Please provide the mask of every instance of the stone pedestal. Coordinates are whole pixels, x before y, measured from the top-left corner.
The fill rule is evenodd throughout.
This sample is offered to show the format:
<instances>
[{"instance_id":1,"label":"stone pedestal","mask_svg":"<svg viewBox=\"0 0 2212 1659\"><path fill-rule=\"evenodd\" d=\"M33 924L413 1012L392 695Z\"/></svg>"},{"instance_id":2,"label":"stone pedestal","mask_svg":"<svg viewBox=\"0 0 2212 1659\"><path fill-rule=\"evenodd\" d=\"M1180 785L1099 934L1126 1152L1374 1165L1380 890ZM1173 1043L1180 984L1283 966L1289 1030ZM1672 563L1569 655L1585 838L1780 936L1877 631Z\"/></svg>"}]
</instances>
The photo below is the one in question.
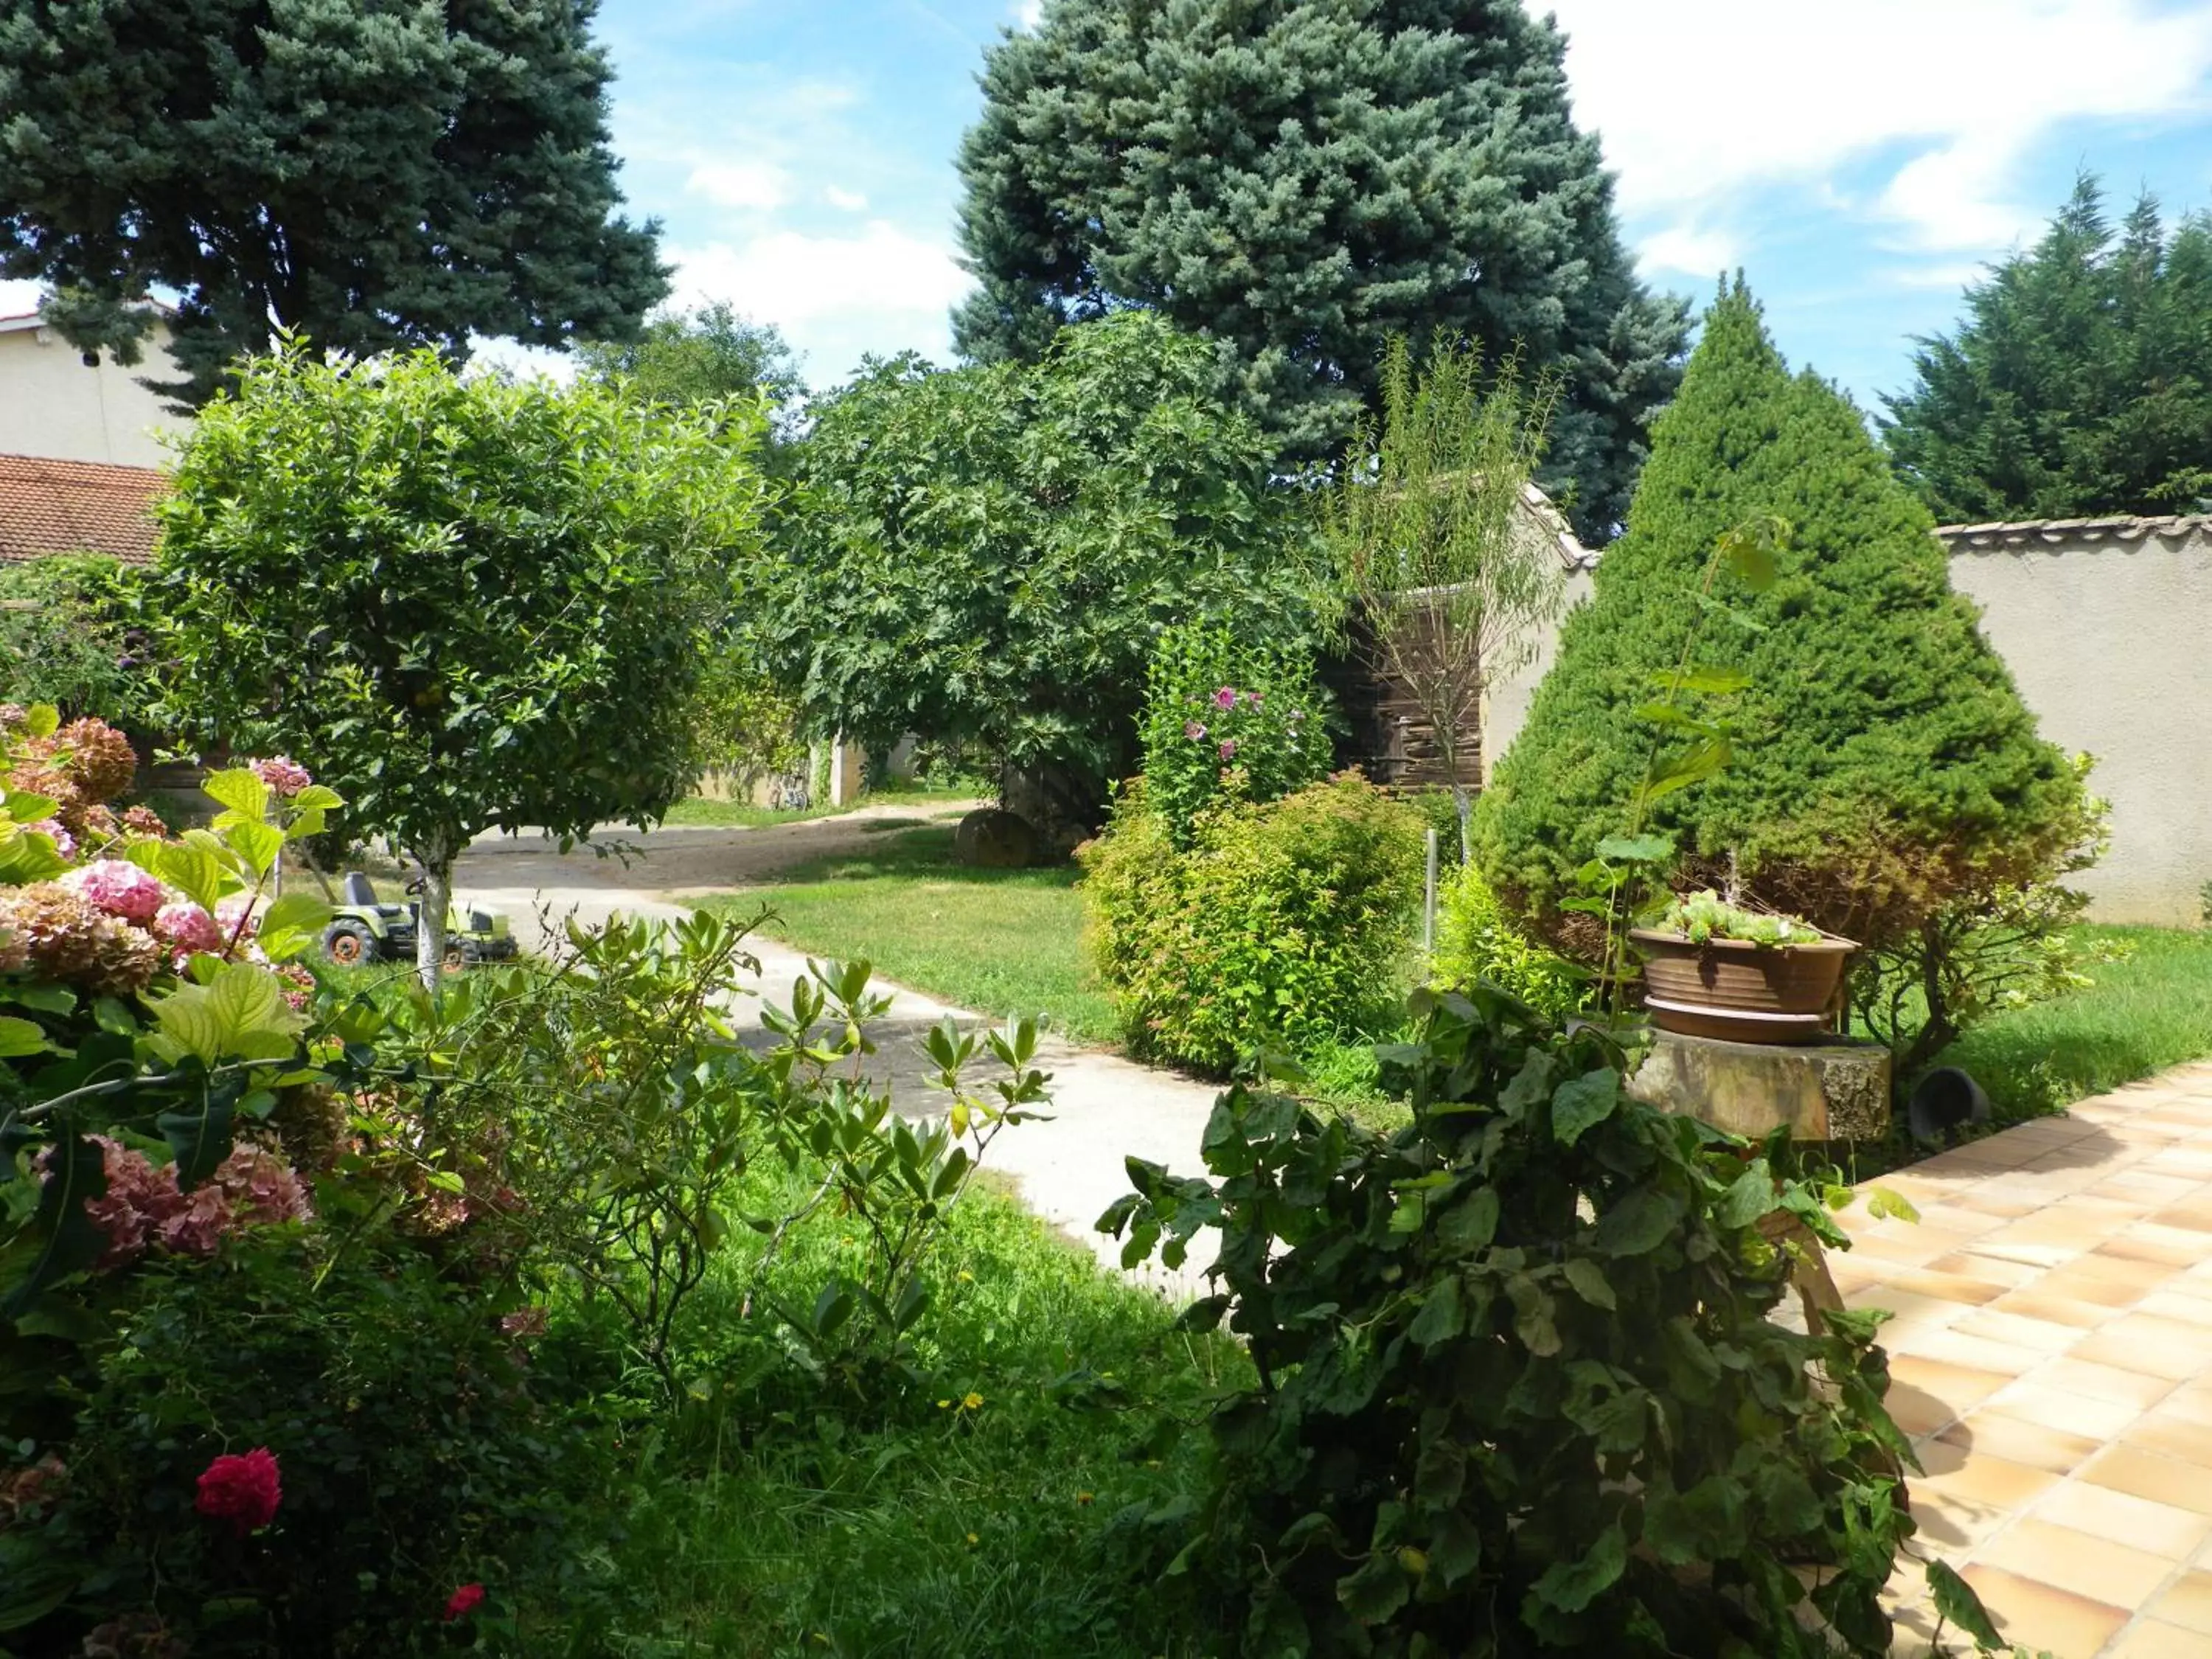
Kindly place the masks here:
<instances>
[{"instance_id":1,"label":"stone pedestal","mask_svg":"<svg viewBox=\"0 0 2212 1659\"><path fill-rule=\"evenodd\" d=\"M1890 1054L1879 1043L1838 1039L1828 1043L1785 1046L1744 1043L1662 1032L1630 1085L1631 1094L1664 1110L1692 1115L1724 1130L1757 1140L1787 1124L1794 1139L1810 1141L1875 1139L1887 1133L1890 1120Z\"/></svg>"}]
</instances>

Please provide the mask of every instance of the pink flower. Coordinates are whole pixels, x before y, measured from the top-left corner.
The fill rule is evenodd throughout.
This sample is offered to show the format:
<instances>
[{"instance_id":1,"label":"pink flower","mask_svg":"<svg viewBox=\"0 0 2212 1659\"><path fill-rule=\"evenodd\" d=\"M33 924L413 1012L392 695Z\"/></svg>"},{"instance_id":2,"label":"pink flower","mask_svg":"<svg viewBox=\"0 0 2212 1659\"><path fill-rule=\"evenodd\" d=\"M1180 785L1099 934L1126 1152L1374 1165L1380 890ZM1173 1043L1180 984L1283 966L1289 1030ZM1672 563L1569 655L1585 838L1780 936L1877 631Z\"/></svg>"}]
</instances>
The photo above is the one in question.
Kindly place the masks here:
<instances>
[{"instance_id":1,"label":"pink flower","mask_svg":"<svg viewBox=\"0 0 2212 1659\"><path fill-rule=\"evenodd\" d=\"M252 763L251 768L255 775L280 799L289 799L307 787L313 781L308 771L283 755Z\"/></svg>"},{"instance_id":2,"label":"pink flower","mask_svg":"<svg viewBox=\"0 0 2212 1659\"><path fill-rule=\"evenodd\" d=\"M106 1273L129 1265L155 1245L173 1255L213 1256L222 1240L252 1227L310 1218L313 1213L307 1189L288 1164L277 1154L250 1145L238 1145L205 1182L188 1194L180 1190L173 1165L155 1166L142 1154L106 1136L92 1136L101 1150L107 1190L86 1204L86 1213L108 1242L94 1270ZM51 1155L41 1153L40 1165L43 1170Z\"/></svg>"},{"instance_id":3,"label":"pink flower","mask_svg":"<svg viewBox=\"0 0 2212 1659\"><path fill-rule=\"evenodd\" d=\"M486 1594L481 1583L472 1583L459 1587L448 1600L442 1617L449 1623L470 1615L482 1602Z\"/></svg>"},{"instance_id":4,"label":"pink flower","mask_svg":"<svg viewBox=\"0 0 2212 1659\"><path fill-rule=\"evenodd\" d=\"M547 1329L548 1310L542 1306L533 1305L503 1316L499 1322L502 1334L520 1339L542 1336Z\"/></svg>"},{"instance_id":5,"label":"pink flower","mask_svg":"<svg viewBox=\"0 0 2212 1659\"><path fill-rule=\"evenodd\" d=\"M1261 706L1263 702L1263 694L1256 690L1245 694L1246 701L1252 706L1255 708Z\"/></svg>"},{"instance_id":6,"label":"pink flower","mask_svg":"<svg viewBox=\"0 0 2212 1659\"><path fill-rule=\"evenodd\" d=\"M1237 751L1237 744L1234 738L1222 740L1218 746L1218 757L1224 763L1231 759Z\"/></svg>"},{"instance_id":7,"label":"pink flower","mask_svg":"<svg viewBox=\"0 0 2212 1659\"><path fill-rule=\"evenodd\" d=\"M135 865L121 860L103 859L63 873L58 882L104 912L141 925L153 921L168 896L159 879Z\"/></svg>"},{"instance_id":8,"label":"pink flower","mask_svg":"<svg viewBox=\"0 0 2212 1659\"><path fill-rule=\"evenodd\" d=\"M240 1537L271 1522L281 1503L280 1468L276 1458L266 1447L259 1447L241 1456L227 1455L216 1458L198 1478L195 1508L204 1515L231 1521Z\"/></svg>"},{"instance_id":9,"label":"pink flower","mask_svg":"<svg viewBox=\"0 0 2212 1659\"><path fill-rule=\"evenodd\" d=\"M1187 739L1195 742L1203 740L1206 735L1206 726L1199 721L1190 721L1186 724L1184 730Z\"/></svg>"},{"instance_id":10,"label":"pink flower","mask_svg":"<svg viewBox=\"0 0 2212 1659\"><path fill-rule=\"evenodd\" d=\"M216 919L226 944L236 939L251 939L258 932L258 920L254 913L256 902L254 896L238 892L221 899L216 909Z\"/></svg>"},{"instance_id":11,"label":"pink flower","mask_svg":"<svg viewBox=\"0 0 2212 1659\"><path fill-rule=\"evenodd\" d=\"M73 836L57 820L51 817L29 823L24 827L32 832L46 835L52 840L60 856L65 859L73 857L76 851L76 842Z\"/></svg>"},{"instance_id":12,"label":"pink flower","mask_svg":"<svg viewBox=\"0 0 2212 1659\"><path fill-rule=\"evenodd\" d=\"M1238 701L1238 693L1233 689L1224 685L1217 690L1212 698L1213 704L1218 709L1226 711L1234 708Z\"/></svg>"},{"instance_id":13,"label":"pink flower","mask_svg":"<svg viewBox=\"0 0 2212 1659\"><path fill-rule=\"evenodd\" d=\"M177 900L161 906L152 920L153 932L181 957L198 952L222 954L227 944L227 936L220 924L201 905L188 900Z\"/></svg>"}]
</instances>

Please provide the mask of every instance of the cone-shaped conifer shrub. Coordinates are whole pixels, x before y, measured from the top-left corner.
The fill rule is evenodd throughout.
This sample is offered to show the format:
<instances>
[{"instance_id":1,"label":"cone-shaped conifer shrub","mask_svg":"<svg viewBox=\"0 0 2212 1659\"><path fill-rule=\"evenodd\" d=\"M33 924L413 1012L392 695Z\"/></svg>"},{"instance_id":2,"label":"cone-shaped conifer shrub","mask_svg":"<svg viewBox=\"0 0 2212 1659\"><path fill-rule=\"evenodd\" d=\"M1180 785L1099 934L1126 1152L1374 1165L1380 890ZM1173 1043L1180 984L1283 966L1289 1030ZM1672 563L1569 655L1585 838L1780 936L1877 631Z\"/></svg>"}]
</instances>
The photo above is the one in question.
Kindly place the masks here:
<instances>
[{"instance_id":1,"label":"cone-shaped conifer shrub","mask_svg":"<svg viewBox=\"0 0 2212 1659\"><path fill-rule=\"evenodd\" d=\"M1725 888L1871 945L1901 938L1943 904L1996 885L2046 878L2088 830L2081 782L2057 747L2040 738L2005 666L1978 632L1973 605L1953 591L1929 514L1893 477L1854 406L1827 382L1788 371L1741 279L1716 300L1676 401L1661 417L1623 538L1603 556L1591 600L1564 624L1558 657L1480 807L1475 855L1487 881L1528 923L1572 945L1589 918L1559 911L1601 839L1631 829L1636 791L1657 754L1682 746L1639 711L1661 698L1660 678L1687 659L1742 671L1749 685L1726 696L1684 692L1675 700L1687 714L1732 726L1729 762L1713 776L1650 803L1643 826L1672 836L1682 854L1681 881ZM1725 573L1705 600L1699 592L1717 540L1733 530L1772 517L1788 526L1775 580L1756 593Z\"/></svg>"}]
</instances>

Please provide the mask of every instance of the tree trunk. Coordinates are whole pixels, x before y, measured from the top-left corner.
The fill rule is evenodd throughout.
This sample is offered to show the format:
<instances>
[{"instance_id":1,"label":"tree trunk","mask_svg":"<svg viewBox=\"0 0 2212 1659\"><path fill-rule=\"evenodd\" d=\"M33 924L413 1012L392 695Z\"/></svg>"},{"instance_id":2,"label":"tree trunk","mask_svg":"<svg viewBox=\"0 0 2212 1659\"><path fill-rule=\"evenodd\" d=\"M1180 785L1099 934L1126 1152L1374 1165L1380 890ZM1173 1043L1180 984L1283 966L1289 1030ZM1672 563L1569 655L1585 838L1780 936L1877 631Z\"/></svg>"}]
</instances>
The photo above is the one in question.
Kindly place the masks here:
<instances>
[{"instance_id":1,"label":"tree trunk","mask_svg":"<svg viewBox=\"0 0 2212 1659\"><path fill-rule=\"evenodd\" d=\"M1472 835L1471 831L1472 793L1464 785L1455 781L1452 790L1459 826L1461 860L1463 866L1472 863Z\"/></svg>"},{"instance_id":2,"label":"tree trunk","mask_svg":"<svg viewBox=\"0 0 2212 1659\"><path fill-rule=\"evenodd\" d=\"M422 848L415 854L422 872L422 890L420 896L416 935L416 965L418 977L426 988L434 991L439 984L447 947L448 912L451 905L453 852L440 847Z\"/></svg>"}]
</instances>

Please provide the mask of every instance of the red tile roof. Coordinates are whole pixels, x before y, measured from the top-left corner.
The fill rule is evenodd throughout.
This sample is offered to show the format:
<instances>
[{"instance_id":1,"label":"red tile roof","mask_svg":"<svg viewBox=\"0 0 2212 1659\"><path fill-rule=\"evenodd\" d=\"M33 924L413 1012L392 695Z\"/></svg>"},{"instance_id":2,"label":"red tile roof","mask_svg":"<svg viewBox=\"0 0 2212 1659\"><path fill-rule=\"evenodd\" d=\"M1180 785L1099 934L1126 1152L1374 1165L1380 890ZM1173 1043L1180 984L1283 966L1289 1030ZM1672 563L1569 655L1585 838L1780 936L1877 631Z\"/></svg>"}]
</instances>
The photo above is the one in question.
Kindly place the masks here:
<instances>
[{"instance_id":1,"label":"red tile roof","mask_svg":"<svg viewBox=\"0 0 2212 1659\"><path fill-rule=\"evenodd\" d=\"M0 454L0 562L19 562L64 553L89 551L104 552L130 563L149 560L157 532L149 506L166 484L163 475L155 469Z\"/></svg>"}]
</instances>

